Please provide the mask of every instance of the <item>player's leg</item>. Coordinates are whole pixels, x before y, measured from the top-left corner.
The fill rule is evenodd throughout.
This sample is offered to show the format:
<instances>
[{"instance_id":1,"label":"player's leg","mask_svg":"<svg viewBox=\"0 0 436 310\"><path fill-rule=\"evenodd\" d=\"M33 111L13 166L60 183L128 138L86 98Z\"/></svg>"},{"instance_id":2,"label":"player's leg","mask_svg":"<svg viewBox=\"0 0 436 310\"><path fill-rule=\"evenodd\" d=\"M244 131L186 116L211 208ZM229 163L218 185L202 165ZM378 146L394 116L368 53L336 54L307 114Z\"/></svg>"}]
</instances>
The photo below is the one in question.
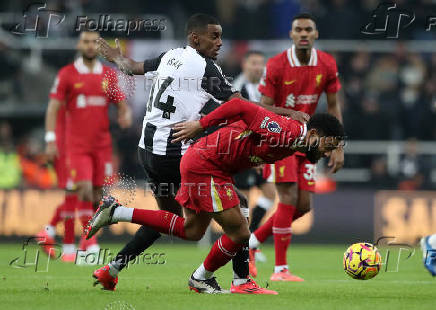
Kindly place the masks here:
<instances>
[{"instance_id":1,"label":"player's leg","mask_svg":"<svg viewBox=\"0 0 436 310\"><path fill-rule=\"evenodd\" d=\"M94 160L92 154L83 152L73 152L72 149L69 155L70 167L77 194L77 201L76 205L78 218L83 227L86 227L94 212L93 205L93 186ZM95 237L91 240L87 241L82 237L79 244L79 254L83 254L86 251L98 252L96 239Z\"/></svg>"},{"instance_id":2,"label":"player's leg","mask_svg":"<svg viewBox=\"0 0 436 310\"><path fill-rule=\"evenodd\" d=\"M158 206L162 210L166 210L176 214L182 217L181 205L174 199L180 184L180 173L179 169L180 163L180 157L171 157L154 155L138 147L138 154L139 160L145 172L147 181L150 185ZM126 267L129 261L133 260L140 254L152 245L156 240L160 238L161 234L153 228L146 226L141 226L130 241L121 249L114 260L109 263L110 272L113 277L117 277L118 273Z\"/></svg>"},{"instance_id":3,"label":"player's leg","mask_svg":"<svg viewBox=\"0 0 436 310\"><path fill-rule=\"evenodd\" d=\"M68 262L74 262L76 259L76 251L75 242L74 225L75 213L77 201L77 196L75 191L70 190L66 190L65 197L65 205L62 217L64 220L64 228L63 249L63 253L62 260Z\"/></svg>"},{"instance_id":4,"label":"player's leg","mask_svg":"<svg viewBox=\"0 0 436 310\"><path fill-rule=\"evenodd\" d=\"M249 254L248 241L237 253L232 259L233 277L232 284L238 286L243 284L248 281L249 271L249 267L248 262L249 258ZM249 222L249 209L247 196L243 194L243 191L235 187L235 191L240 201L240 210L243 217Z\"/></svg>"},{"instance_id":5,"label":"player's leg","mask_svg":"<svg viewBox=\"0 0 436 310\"><path fill-rule=\"evenodd\" d=\"M268 210L274 205L275 195L275 189L274 184L270 182L266 182L266 180L260 175L258 175L259 180L257 182L258 187L261 189L261 195L258 199L255 206L252 210L251 216L250 231L253 232L258 228L261 221L265 215Z\"/></svg>"}]
</instances>

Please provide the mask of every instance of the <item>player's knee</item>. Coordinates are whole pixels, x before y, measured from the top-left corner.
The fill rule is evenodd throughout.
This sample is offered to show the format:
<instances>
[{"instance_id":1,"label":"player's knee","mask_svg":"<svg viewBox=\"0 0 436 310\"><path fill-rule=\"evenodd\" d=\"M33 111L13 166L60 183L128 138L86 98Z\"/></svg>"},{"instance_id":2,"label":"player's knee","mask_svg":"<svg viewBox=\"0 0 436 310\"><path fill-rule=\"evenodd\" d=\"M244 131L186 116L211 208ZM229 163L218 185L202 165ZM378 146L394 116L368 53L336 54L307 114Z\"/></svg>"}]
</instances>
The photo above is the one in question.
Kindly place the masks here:
<instances>
[{"instance_id":1,"label":"player's knee","mask_svg":"<svg viewBox=\"0 0 436 310\"><path fill-rule=\"evenodd\" d=\"M186 230L185 228L185 236L187 240L193 241L197 241L201 240L204 234L204 231L201 231L197 229L190 229Z\"/></svg>"}]
</instances>

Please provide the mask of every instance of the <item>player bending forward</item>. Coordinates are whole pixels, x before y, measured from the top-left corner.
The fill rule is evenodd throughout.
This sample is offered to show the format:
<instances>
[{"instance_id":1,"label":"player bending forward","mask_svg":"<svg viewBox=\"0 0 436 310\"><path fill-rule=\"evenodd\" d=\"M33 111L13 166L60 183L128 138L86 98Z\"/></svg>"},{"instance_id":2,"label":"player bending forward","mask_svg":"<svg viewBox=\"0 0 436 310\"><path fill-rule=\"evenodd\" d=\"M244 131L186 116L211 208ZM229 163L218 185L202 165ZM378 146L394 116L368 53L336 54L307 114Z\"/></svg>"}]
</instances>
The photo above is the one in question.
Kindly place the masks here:
<instances>
[{"instance_id":1,"label":"player bending forward","mask_svg":"<svg viewBox=\"0 0 436 310\"><path fill-rule=\"evenodd\" d=\"M209 135L200 139L187 150L181 161L181 186L175 199L184 207L186 219L168 211L135 209L122 206L111 197L104 198L89 224L86 238L91 238L101 227L119 222L130 222L148 226L162 233L173 235L186 240L199 240L204 234L212 218L221 225L225 234L216 241L205 260L192 274L188 283L191 290L208 293L220 293L224 292L217 283L213 273L228 262L248 240L250 234L247 221L240 213L239 200L232 183L232 174L255 166L261 163L272 163L298 151L304 153L313 162L330 155L333 150L337 148L344 136L343 127L335 117L327 114L320 114L313 116L307 125L285 117L279 116L245 100L234 98L200 120L185 122L175 126L174 142L184 141L195 136L211 126L215 126L227 121L228 125Z\"/></svg>"}]
</instances>

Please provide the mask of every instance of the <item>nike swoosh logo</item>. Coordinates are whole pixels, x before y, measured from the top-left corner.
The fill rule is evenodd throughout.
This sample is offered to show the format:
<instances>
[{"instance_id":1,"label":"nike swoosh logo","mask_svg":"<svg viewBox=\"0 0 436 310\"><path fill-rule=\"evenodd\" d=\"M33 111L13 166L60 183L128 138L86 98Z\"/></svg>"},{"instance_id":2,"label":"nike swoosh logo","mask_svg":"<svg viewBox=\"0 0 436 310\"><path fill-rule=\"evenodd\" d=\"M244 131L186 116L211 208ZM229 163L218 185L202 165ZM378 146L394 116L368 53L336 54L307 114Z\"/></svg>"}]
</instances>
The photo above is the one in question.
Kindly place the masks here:
<instances>
[{"instance_id":1,"label":"nike swoosh logo","mask_svg":"<svg viewBox=\"0 0 436 310\"><path fill-rule=\"evenodd\" d=\"M294 83L295 81L296 83L296 80L292 80L290 81L284 81L285 86L286 85L290 85Z\"/></svg>"}]
</instances>

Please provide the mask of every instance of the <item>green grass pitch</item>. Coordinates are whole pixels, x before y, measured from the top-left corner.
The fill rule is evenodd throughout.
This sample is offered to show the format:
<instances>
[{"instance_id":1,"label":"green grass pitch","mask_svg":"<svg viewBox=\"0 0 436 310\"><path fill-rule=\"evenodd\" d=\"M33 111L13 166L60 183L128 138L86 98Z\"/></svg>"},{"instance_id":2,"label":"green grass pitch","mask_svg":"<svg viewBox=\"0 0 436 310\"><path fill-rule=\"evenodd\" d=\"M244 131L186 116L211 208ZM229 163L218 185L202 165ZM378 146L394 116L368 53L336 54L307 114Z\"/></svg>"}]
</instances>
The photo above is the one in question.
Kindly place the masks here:
<instances>
[{"instance_id":1,"label":"green grass pitch","mask_svg":"<svg viewBox=\"0 0 436 310\"><path fill-rule=\"evenodd\" d=\"M104 291L92 286L93 281L91 275L96 266L78 266L57 261L50 263L48 272L35 272L34 267L14 268L8 264L14 258L22 255L21 244L2 244L0 248L0 309L7 309L130 309L265 309L384 309L435 309L436 295L436 280L431 277L422 266L422 256L419 250L408 260L400 260L398 272L381 272L376 278L366 281L353 280L346 275L342 269L342 256L347 246L313 245L292 245L288 255L293 272L306 280L302 283L282 283L270 282L269 287L279 292L279 296L241 295L201 295L187 290L187 280L193 270L200 264L207 253L208 249L190 245L157 244L149 252L165 253L166 263L161 265L139 264L130 267L120 275L116 292ZM272 270L274 257L272 246L266 246L262 249L267 256L268 262L258 264L259 270L258 283L265 286ZM229 288L232 275L231 266L229 264L216 273L219 282L224 288ZM102 245L109 248L115 253L121 245ZM393 271L395 266L388 266Z\"/></svg>"}]
</instances>

